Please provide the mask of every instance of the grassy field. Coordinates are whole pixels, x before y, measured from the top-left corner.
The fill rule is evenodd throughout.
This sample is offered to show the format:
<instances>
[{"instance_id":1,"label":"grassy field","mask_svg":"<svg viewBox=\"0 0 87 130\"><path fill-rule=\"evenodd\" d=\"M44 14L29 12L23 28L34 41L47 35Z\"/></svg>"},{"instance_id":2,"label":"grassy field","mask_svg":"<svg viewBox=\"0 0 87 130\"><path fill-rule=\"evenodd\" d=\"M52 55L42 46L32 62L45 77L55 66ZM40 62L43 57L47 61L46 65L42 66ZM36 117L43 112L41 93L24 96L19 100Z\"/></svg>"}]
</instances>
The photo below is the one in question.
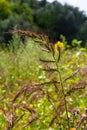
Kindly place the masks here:
<instances>
[{"instance_id":1,"label":"grassy field","mask_svg":"<svg viewBox=\"0 0 87 130\"><path fill-rule=\"evenodd\" d=\"M87 49L78 46L72 49L65 49L63 43L59 42L56 43L55 46L49 42L47 38L41 37L32 39L30 38L26 39L25 43L22 43L19 36L15 34L12 41L10 41L9 47L4 49L0 48L0 130L78 130L87 130Z\"/></svg>"}]
</instances>

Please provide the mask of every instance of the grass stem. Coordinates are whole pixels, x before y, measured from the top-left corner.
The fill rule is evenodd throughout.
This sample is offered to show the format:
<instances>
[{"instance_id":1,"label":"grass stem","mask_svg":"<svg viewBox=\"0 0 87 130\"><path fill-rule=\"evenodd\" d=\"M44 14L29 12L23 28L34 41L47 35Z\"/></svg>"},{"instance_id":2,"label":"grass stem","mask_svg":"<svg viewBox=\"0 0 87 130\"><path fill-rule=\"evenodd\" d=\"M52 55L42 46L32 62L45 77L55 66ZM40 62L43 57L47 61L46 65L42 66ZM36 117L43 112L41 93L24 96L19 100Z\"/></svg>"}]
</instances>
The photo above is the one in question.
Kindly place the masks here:
<instances>
[{"instance_id":1,"label":"grass stem","mask_svg":"<svg viewBox=\"0 0 87 130\"><path fill-rule=\"evenodd\" d=\"M57 69L57 71L59 75L60 85L61 83L63 97L64 101L65 108L67 120L68 122L68 126L70 130L70 123L68 114L68 110L66 98L64 90L63 80L62 79L60 71L59 72L58 62L53 54L53 58L54 58Z\"/></svg>"}]
</instances>

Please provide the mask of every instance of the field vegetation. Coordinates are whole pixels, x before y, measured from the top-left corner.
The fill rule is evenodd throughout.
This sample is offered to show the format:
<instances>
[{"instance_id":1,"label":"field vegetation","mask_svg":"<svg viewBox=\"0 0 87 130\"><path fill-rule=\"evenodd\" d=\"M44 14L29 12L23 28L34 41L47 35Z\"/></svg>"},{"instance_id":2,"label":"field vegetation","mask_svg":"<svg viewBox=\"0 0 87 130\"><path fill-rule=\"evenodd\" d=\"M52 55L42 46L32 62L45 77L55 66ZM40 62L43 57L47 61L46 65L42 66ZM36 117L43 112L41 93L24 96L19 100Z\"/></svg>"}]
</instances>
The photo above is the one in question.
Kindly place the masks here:
<instances>
[{"instance_id":1,"label":"field vegetation","mask_svg":"<svg viewBox=\"0 0 87 130\"><path fill-rule=\"evenodd\" d=\"M87 49L81 47L81 41L73 39L71 43L72 47L68 45L66 40L64 36L59 37L61 40L51 44L49 38L45 35L24 31L19 30L20 34L26 37L24 43L21 39L19 34L15 33L12 37L12 39L9 43L7 47L0 46L0 129L3 130L87 130L87 59Z\"/></svg>"},{"instance_id":2,"label":"field vegetation","mask_svg":"<svg viewBox=\"0 0 87 130\"><path fill-rule=\"evenodd\" d=\"M70 5L66 4L62 5L59 1L55 1L51 3L46 0L0 0L0 130L87 130L87 16L84 11L80 11L78 7L74 7Z\"/></svg>"}]
</instances>

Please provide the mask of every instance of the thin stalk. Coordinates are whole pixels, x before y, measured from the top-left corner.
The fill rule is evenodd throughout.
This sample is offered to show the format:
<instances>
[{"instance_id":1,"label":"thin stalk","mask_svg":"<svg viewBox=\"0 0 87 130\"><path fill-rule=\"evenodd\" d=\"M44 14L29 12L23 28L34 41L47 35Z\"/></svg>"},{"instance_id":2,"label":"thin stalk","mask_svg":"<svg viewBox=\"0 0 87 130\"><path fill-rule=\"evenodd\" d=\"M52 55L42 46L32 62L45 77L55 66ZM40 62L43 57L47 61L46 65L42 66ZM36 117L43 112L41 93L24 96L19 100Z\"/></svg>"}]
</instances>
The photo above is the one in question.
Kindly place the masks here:
<instances>
[{"instance_id":1,"label":"thin stalk","mask_svg":"<svg viewBox=\"0 0 87 130\"><path fill-rule=\"evenodd\" d=\"M54 58L57 69L57 71L59 75L60 82L62 89L62 91L64 102L65 107L66 115L68 122L68 126L70 130L70 124L69 120L68 111L67 105L66 98L64 90L64 87L61 75L60 70L59 72L58 62L53 54L53 58Z\"/></svg>"}]
</instances>

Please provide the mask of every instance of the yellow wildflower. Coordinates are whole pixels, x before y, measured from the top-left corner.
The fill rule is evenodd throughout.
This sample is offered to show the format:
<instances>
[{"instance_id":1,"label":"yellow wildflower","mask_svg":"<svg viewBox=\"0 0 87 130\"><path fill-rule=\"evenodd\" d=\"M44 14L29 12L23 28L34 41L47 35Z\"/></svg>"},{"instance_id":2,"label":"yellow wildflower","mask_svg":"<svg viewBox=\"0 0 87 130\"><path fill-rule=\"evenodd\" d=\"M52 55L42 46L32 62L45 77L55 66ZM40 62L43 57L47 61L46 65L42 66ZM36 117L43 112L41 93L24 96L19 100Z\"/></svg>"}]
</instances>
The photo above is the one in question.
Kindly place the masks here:
<instances>
[{"instance_id":1,"label":"yellow wildflower","mask_svg":"<svg viewBox=\"0 0 87 130\"><path fill-rule=\"evenodd\" d=\"M56 52L58 52L58 48L64 48L64 44L62 42L58 41L54 44L55 53Z\"/></svg>"},{"instance_id":2,"label":"yellow wildflower","mask_svg":"<svg viewBox=\"0 0 87 130\"><path fill-rule=\"evenodd\" d=\"M3 110L0 109L0 115L4 114L3 113Z\"/></svg>"},{"instance_id":3,"label":"yellow wildflower","mask_svg":"<svg viewBox=\"0 0 87 130\"><path fill-rule=\"evenodd\" d=\"M70 128L70 130L76 130L76 128Z\"/></svg>"}]
</instances>

